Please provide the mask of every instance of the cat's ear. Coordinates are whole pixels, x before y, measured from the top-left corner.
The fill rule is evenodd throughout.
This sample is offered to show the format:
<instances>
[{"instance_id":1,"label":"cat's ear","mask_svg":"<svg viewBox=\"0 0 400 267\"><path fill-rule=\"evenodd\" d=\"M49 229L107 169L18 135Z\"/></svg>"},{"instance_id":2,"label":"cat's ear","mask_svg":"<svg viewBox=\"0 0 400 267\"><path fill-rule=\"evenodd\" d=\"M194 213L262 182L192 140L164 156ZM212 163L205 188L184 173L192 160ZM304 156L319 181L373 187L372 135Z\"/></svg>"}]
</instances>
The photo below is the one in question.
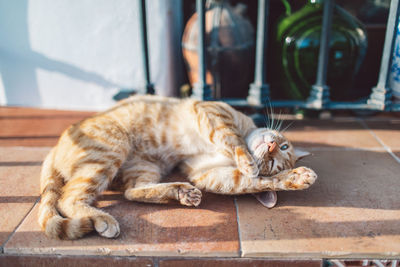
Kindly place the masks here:
<instances>
[{"instance_id":1,"label":"cat's ear","mask_svg":"<svg viewBox=\"0 0 400 267\"><path fill-rule=\"evenodd\" d=\"M310 152L299 149L296 149L295 147L294 152L296 157L296 161L297 161L307 156L311 155L311 153Z\"/></svg>"}]
</instances>

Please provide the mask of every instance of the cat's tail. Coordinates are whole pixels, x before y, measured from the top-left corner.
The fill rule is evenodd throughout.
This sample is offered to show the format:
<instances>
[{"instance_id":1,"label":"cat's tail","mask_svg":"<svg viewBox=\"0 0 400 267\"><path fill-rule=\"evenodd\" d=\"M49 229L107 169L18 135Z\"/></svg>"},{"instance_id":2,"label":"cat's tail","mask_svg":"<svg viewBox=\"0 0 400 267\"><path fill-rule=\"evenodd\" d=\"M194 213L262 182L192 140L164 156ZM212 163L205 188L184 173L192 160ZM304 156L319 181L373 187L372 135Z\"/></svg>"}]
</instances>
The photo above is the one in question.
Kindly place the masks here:
<instances>
[{"instance_id":1,"label":"cat's tail","mask_svg":"<svg viewBox=\"0 0 400 267\"><path fill-rule=\"evenodd\" d=\"M91 219L87 217L78 219L64 218L60 215L56 208L57 202L61 195L63 185L64 185L63 179L61 175L53 166L53 160L54 148L46 158L43 164L41 175L41 200L39 208L39 217L38 222L47 236L51 238L62 239L77 239L90 232L94 229Z\"/></svg>"}]
</instances>

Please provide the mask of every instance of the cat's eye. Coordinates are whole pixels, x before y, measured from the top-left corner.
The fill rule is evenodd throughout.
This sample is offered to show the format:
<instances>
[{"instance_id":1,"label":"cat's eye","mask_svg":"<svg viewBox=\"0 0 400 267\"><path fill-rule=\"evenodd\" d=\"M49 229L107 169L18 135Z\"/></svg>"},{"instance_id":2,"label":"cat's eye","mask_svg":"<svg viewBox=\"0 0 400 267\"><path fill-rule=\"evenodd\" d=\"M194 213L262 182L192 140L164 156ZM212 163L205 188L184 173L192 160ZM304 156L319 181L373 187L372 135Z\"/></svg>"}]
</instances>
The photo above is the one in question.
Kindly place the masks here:
<instances>
[{"instance_id":1,"label":"cat's eye","mask_svg":"<svg viewBox=\"0 0 400 267\"><path fill-rule=\"evenodd\" d=\"M285 144L280 147L281 150L285 150L289 148L289 145L287 144Z\"/></svg>"}]
</instances>

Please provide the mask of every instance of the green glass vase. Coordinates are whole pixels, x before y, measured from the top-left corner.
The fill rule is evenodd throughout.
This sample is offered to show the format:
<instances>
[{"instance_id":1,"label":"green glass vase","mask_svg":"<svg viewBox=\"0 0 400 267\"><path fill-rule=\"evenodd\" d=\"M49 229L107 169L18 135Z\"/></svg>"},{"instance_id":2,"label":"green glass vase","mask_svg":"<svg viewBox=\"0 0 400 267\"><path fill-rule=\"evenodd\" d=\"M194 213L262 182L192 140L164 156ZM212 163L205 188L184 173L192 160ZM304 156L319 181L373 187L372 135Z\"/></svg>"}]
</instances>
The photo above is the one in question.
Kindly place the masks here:
<instances>
[{"instance_id":1,"label":"green glass vase","mask_svg":"<svg viewBox=\"0 0 400 267\"><path fill-rule=\"evenodd\" d=\"M311 86L315 83L318 61L322 24L322 19L324 0L310 0L298 11L291 13L287 0L282 0L286 7L286 16L281 19L278 23L276 36L277 62L278 72L280 75L280 83L284 90L287 97L294 99L305 100L309 95ZM330 87L331 100L347 100L351 92L354 78L357 73L366 53L367 45L367 38L364 26L356 18L340 7L335 5L333 15L330 43L327 83Z\"/></svg>"}]
</instances>

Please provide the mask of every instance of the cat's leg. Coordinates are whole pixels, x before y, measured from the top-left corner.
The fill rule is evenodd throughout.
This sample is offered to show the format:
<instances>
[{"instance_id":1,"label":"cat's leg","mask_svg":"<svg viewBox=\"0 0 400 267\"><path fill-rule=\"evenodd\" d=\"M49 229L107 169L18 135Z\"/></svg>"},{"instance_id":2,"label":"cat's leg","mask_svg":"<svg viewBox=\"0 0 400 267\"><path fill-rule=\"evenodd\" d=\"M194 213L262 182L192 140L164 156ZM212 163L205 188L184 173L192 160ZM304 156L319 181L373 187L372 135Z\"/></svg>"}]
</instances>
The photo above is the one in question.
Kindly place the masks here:
<instances>
[{"instance_id":1,"label":"cat's leg","mask_svg":"<svg viewBox=\"0 0 400 267\"><path fill-rule=\"evenodd\" d=\"M182 205L191 206L197 206L200 204L202 195L200 190L188 183L178 182L168 183L152 184L144 186L139 187L129 188L125 190L125 197L129 200L141 202L152 203L168 203L172 200L178 200Z\"/></svg>"},{"instance_id":2,"label":"cat's leg","mask_svg":"<svg viewBox=\"0 0 400 267\"><path fill-rule=\"evenodd\" d=\"M118 236L120 232L119 224L111 215L101 210L91 206L94 201L99 194L106 189L108 185L117 172L118 167L112 164L111 165L102 163L91 163L89 164L82 164L70 180L68 180L62 189L62 195L58 202L57 208L63 216L71 218L89 218L92 222L95 230L102 236L109 238L114 238Z\"/></svg>"},{"instance_id":3,"label":"cat's leg","mask_svg":"<svg viewBox=\"0 0 400 267\"><path fill-rule=\"evenodd\" d=\"M182 205L191 206L198 206L201 201L201 191L196 188L191 184L183 182L159 183L161 179L161 169L154 163L143 160L136 160L128 165L131 167L123 168L122 177L126 189L124 195L126 199L134 201L152 203L167 203L173 200L179 201Z\"/></svg>"},{"instance_id":4,"label":"cat's leg","mask_svg":"<svg viewBox=\"0 0 400 267\"><path fill-rule=\"evenodd\" d=\"M256 193L266 191L295 190L299 190L306 189L315 182L317 176L313 170L305 167L300 167L293 169L283 171L271 177L260 177L256 178L245 176L235 166L221 166L208 169L191 169L188 176L190 181L198 188L207 191L222 194L235 194Z\"/></svg>"},{"instance_id":5,"label":"cat's leg","mask_svg":"<svg viewBox=\"0 0 400 267\"><path fill-rule=\"evenodd\" d=\"M238 170L243 174L250 177L257 177L259 173L258 167L255 161L249 152L242 133L241 132L241 127L237 125L239 123L238 119L233 116L234 111L228 106L223 106L225 105L206 102L199 102L196 107L199 131L200 135L205 139L216 145L219 151L225 155L235 160Z\"/></svg>"}]
</instances>

